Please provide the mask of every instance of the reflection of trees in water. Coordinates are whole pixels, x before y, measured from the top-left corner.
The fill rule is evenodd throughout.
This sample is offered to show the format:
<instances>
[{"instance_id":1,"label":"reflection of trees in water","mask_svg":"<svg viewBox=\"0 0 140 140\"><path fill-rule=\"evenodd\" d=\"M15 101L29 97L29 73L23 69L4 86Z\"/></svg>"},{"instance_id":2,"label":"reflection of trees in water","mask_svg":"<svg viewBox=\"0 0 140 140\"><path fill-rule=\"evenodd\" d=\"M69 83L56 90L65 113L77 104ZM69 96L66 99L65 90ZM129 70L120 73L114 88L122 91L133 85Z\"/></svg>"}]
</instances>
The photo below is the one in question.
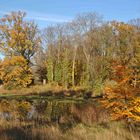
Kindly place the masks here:
<instances>
[{"instance_id":1,"label":"reflection of trees in water","mask_svg":"<svg viewBox=\"0 0 140 140\"><path fill-rule=\"evenodd\" d=\"M100 115L103 111L97 107L97 106L92 103L83 103L85 102L76 103L64 101L60 101L52 100L54 101L42 100L36 100L31 102L24 100L26 101L18 101L14 100L10 101L6 100L1 100L0 103L0 118L2 118L2 114L6 114L5 117L5 119L9 117L16 119L23 120L25 121L25 119L28 120L37 121L35 122L43 124L47 122L63 124L68 123L68 124L75 123L80 123L91 124L94 122L98 122L101 115ZM8 113L8 117L6 116Z\"/></svg>"},{"instance_id":2,"label":"reflection of trees in water","mask_svg":"<svg viewBox=\"0 0 140 140\"><path fill-rule=\"evenodd\" d=\"M71 112L73 115L73 116L75 119L76 120L79 122L81 122L87 124L92 124L93 122L97 122L98 120L98 114L99 116L98 112L99 114L97 107L95 105L86 103L84 104L76 104L71 107Z\"/></svg>"},{"instance_id":3,"label":"reflection of trees in water","mask_svg":"<svg viewBox=\"0 0 140 140\"><path fill-rule=\"evenodd\" d=\"M68 115L66 116L70 115L70 106L72 106L68 103L62 102L54 102L52 106L51 120L54 121L58 122L59 124L60 118L63 116L65 116Z\"/></svg>"}]
</instances>

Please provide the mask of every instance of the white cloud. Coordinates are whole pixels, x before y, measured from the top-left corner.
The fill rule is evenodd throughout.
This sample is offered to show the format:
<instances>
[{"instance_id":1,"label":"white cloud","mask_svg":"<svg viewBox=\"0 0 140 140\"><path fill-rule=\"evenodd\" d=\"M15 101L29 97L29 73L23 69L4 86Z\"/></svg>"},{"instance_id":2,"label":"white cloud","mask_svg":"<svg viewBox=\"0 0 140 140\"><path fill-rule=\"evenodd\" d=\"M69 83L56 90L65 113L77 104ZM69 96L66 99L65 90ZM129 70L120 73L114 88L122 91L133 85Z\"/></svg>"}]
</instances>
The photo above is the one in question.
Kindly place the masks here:
<instances>
[{"instance_id":1,"label":"white cloud","mask_svg":"<svg viewBox=\"0 0 140 140\"><path fill-rule=\"evenodd\" d=\"M57 17L51 16L53 17L49 16L44 17L46 16L42 17L44 16L27 16L26 19L36 20L41 21L45 21L58 22L67 22L71 20L71 19L59 17Z\"/></svg>"},{"instance_id":2,"label":"white cloud","mask_svg":"<svg viewBox=\"0 0 140 140\"><path fill-rule=\"evenodd\" d=\"M0 11L0 15L4 15L9 13L8 12L2 11Z\"/></svg>"},{"instance_id":3,"label":"white cloud","mask_svg":"<svg viewBox=\"0 0 140 140\"><path fill-rule=\"evenodd\" d=\"M27 17L26 18L40 21L44 21L59 22L67 22L73 19L71 19L71 18L60 15L48 14L41 13L37 12L30 11L28 12L27 10Z\"/></svg>"},{"instance_id":4,"label":"white cloud","mask_svg":"<svg viewBox=\"0 0 140 140\"><path fill-rule=\"evenodd\" d=\"M41 21L46 22L44 21L49 22L67 22L72 20L72 18L67 17L60 15L47 14L30 11L22 10L21 11L25 11L27 14L26 19L30 20ZM8 12L6 11L0 11L0 14L1 16L9 13L12 11L18 11L20 10L13 10L9 11Z\"/></svg>"}]
</instances>

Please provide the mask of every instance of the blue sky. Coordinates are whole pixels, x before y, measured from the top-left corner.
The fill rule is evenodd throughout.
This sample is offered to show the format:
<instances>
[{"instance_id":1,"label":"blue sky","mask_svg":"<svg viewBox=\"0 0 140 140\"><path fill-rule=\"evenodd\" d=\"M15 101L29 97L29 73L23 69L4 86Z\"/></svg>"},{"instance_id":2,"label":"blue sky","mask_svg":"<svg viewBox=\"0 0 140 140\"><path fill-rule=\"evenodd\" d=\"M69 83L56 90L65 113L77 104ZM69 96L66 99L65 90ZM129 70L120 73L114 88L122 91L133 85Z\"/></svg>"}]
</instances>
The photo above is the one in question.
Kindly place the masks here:
<instances>
[{"instance_id":1,"label":"blue sky","mask_svg":"<svg viewBox=\"0 0 140 140\"><path fill-rule=\"evenodd\" d=\"M93 11L97 12L102 15L103 15L105 20L111 20L115 19L121 21L127 21L130 19L136 18L140 17L140 0L0 0L0 17L4 15L6 13L12 11L16 11L21 10L27 12L27 19L31 20L34 19L38 24L40 28L43 28L50 24L58 22L62 22L69 21L75 17L78 13L90 12Z\"/></svg>"}]
</instances>

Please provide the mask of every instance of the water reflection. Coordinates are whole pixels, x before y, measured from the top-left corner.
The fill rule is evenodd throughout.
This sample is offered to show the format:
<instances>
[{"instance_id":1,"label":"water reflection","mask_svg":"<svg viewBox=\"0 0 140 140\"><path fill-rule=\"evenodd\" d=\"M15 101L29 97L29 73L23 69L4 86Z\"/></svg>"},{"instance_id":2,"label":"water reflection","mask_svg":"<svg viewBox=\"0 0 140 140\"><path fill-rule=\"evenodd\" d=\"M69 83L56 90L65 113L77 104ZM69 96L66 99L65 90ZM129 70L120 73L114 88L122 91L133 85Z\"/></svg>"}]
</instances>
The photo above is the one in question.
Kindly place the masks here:
<instances>
[{"instance_id":1,"label":"water reflection","mask_svg":"<svg viewBox=\"0 0 140 140\"><path fill-rule=\"evenodd\" d=\"M29 101L25 100L17 101L19 100L8 100L4 99L0 101L0 119L12 120L23 121L33 121L40 124L45 124L54 123L72 125L70 124L79 123L91 124L94 122L101 121L102 112L103 113L104 113L103 109L100 108L92 102L75 102L64 100L51 100L53 101L45 100L41 100L43 99L37 100L33 100Z\"/></svg>"}]
</instances>

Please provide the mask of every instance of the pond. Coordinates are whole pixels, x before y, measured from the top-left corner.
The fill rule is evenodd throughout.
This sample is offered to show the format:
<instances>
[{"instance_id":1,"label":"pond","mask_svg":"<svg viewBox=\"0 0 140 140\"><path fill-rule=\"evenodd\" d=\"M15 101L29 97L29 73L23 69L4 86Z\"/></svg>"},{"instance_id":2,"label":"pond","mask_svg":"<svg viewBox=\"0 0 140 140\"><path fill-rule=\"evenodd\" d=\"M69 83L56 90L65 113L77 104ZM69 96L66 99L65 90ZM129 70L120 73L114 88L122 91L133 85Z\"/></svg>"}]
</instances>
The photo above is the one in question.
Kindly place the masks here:
<instances>
[{"instance_id":1,"label":"pond","mask_svg":"<svg viewBox=\"0 0 140 140\"><path fill-rule=\"evenodd\" d=\"M93 124L95 122L100 122L108 118L106 111L100 106L98 101L96 100L79 100L79 101L64 99L43 99L39 98L37 99L1 99L0 102L0 119L3 120L11 121L11 120L23 122L34 122L35 125L46 125L57 124L65 126L71 126L75 124L82 123L86 124L87 125Z\"/></svg>"}]
</instances>

